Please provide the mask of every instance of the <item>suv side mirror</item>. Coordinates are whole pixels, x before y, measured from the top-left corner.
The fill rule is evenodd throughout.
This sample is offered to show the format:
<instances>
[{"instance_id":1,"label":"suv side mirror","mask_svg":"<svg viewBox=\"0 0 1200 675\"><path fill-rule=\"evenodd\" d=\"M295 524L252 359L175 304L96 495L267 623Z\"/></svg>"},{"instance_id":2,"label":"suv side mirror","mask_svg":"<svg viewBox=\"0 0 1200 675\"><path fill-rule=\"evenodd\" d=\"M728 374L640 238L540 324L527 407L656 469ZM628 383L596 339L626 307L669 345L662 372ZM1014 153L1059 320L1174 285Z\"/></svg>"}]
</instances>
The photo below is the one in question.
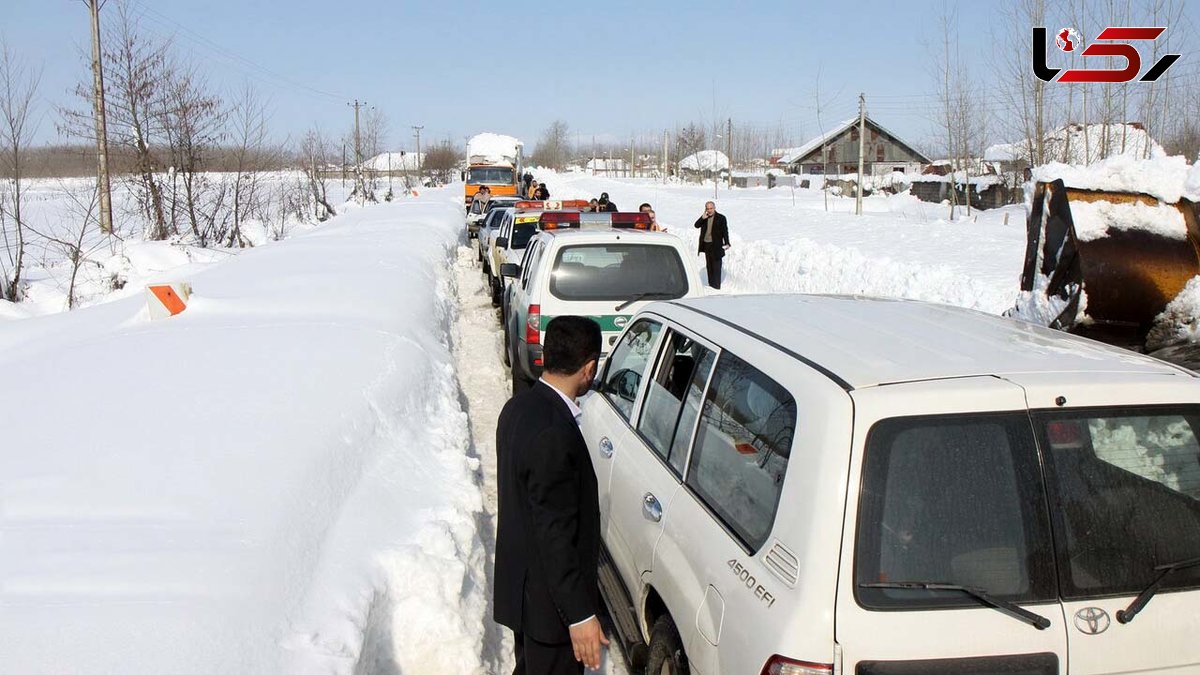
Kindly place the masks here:
<instances>
[{"instance_id":1,"label":"suv side mirror","mask_svg":"<svg viewBox=\"0 0 1200 675\"><path fill-rule=\"evenodd\" d=\"M521 268L520 264L514 263L502 263L500 267L500 273L502 277L516 278L520 276L521 272Z\"/></svg>"},{"instance_id":2,"label":"suv side mirror","mask_svg":"<svg viewBox=\"0 0 1200 675\"><path fill-rule=\"evenodd\" d=\"M508 237L497 237L494 243L498 248L503 249L507 248L508 244Z\"/></svg>"}]
</instances>

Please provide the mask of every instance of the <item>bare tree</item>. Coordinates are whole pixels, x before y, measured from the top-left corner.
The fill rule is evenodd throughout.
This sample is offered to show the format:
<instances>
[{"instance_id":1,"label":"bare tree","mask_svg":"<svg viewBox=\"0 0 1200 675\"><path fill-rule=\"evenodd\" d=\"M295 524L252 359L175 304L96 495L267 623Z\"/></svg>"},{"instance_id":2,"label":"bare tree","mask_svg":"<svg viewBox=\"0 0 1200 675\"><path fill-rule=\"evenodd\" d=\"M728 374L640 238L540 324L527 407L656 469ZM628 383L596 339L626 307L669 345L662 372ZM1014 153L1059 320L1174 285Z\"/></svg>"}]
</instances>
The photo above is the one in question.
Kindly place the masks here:
<instances>
[{"instance_id":1,"label":"bare tree","mask_svg":"<svg viewBox=\"0 0 1200 675\"><path fill-rule=\"evenodd\" d=\"M531 162L537 165L549 167L559 170L563 169L572 153L569 137L569 128L566 122L562 120L555 120L544 130L531 156Z\"/></svg>"},{"instance_id":2,"label":"bare tree","mask_svg":"<svg viewBox=\"0 0 1200 675\"><path fill-rule=\"evenodd\" d=\"M328 200L328 185L325 177L332 158L330 151L330 141L317 129L315 128L307 132L301 143L300 151L304 164L304 171L314 216L320 222L336 215L336 211Z\"/></svg>"},{"instance_id":3,"label":"bare tree","mask_svg":"<svg viewBox=\"0 0 1200 675\"><path fill-rule=\"evenodd\" d=\"M179 231L177 218L181 211L192 234L201 246L224 239L227 211L223 208L226 197L223 183L210 181L203 173L206 156L222 139L226 113L219 99L209 91L206 82L192 69L176 69L171 77L163 107L158 112L171 158L171 204L172 230Z\"/></svg>"},{"instance_id":4,"label":"bare tree","mask_svg":"<svg viewBox=\"0 0 1200 675\"><path fill-rule=\"evenodd\" d=\"M20 62L6 44L0 43L0 170L9 187L8 204L0 203L0 226L6 255L0 262L0 296L12 301L20 299L20 284L24 263L26 244L26 222L22 211L24 202L23 183L28 148L37 126L33 104L40 81L41 73ZM10 238L8 223L10 216L13 224L13 232Z\"/></svg>"},{"instance_id":5,"label":"bare tree","mask_svg":"<svg viewBox=\"0 0 1200 675\"><path fill-rule=\"evenodd\" d=\"M134 186L139 202L151 225L150 239L161 240L169 236L159 175L162 165L154 149L164 136L161 111L168 107L169 88L174 68L170 40L159 40L143 33L128 3L118 2L115 22L109 22L104 41L105 61L108 65L108 85L107 89L110 143L131 150L135 163ZM79 86L79 95L90 101L91 82ZM85 129L90 128L90 113L86 113Z\"/></svg>"},{"instance_id":6,"label":"bare tree","mask_svg":"<svg viewBox=\"0 0 1200 675\"><path fill-rule=\"evenodd\" d=\"M424 162L424 168L436 182L441 183L449 182L464 153L449 140L445 140L440 143L429 148L425 155Z\"/></svg>"},{"instance_id":7,"label":"bare tree","mask_svg":"<svg viewBox=\"0 0 1200 675\"><path fill-rule=\"evenodd\" d=\"M266 147L269 117L266 103L248 83L243 88L230 112L230 137L233 154L232 224L227 241L228 246L246 247L247 242L242 233L243 222L248 216L253 217L261 208L260 203L263 172L277 162L276 153Z\"/></svg>"}]
</instances>

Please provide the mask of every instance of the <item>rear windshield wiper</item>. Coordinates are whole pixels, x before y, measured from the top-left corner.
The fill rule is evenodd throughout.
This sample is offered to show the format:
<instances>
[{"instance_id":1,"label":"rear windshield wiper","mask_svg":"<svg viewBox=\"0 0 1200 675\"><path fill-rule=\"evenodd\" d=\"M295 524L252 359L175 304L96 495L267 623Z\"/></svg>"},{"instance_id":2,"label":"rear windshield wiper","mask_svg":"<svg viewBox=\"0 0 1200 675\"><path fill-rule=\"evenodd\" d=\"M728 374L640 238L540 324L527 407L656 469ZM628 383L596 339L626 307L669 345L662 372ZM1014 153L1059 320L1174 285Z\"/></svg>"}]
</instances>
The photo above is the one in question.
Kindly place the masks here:
<instances>
[{"instance_id":1,"label":"rear windshield wiper","mask_svg":"<svg viewBox=\"0 0 1200 675\"><path fill-rule=\"evenodd\" d=\"M1127 608L1116 612L1116 617L1119 623L1125 624L1131 622L1142 610L1158 590L1165 578L1175 571L1200 565L1200 558L1192 558L1153 567L1158 573L1152 581L1130 604Z\"/></svg>"},{"instance_id":2,"label":"rear windshield wiper","mask_svg":"<svg viewBox=\"0 0 1200 675\"><path fill-rule=\"evenodd\" d=\"M1050 620L1040 615L1025 609L1013 603L994 597L982 588L947 583L916 581L865 583L859 584L861 588L945 591L956 591L967 595L977 600L982 604L993 608L1011 617L1031 625L1041 630L1048 628L1051 624Z\"/></svg>"},{"instance_id":3,"label":"rear windshield wiper","mask_svg":"<svg viewBox=\"0 0 1200 675\"><path fill-rule=\"evenodd\" d=\"M667 292L648 292L644 293L638 294L619 305L615 307L615 311L621 311L633 303L650 298L672 298L677 297L676 294Z\"/></svg>"}]
</instances>

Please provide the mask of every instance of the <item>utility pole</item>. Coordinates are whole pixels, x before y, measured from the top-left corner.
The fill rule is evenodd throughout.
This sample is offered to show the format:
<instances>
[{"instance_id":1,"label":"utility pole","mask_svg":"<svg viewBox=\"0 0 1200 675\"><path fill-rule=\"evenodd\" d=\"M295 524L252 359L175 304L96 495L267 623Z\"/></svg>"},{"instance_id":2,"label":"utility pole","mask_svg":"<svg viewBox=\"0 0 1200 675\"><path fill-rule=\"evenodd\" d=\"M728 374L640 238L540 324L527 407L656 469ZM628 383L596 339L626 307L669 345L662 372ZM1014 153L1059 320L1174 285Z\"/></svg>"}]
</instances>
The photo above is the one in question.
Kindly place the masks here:
<instances>
[{"instance_id":1,"label":"utility pole","mask_svg":"<svg viewBox=\"0 0 1200 675\"><path fill-rule=\"evenodd\" d=\"M726 136L727 144L727 159L729 163L728 173L727 176L729 189L731 189L733 180L732 177L733 166L732 153L732 131L731 118L727 118L727 132Z\"/></svg>"},{"instance_id":2,"label":"utility pole","mask_svg":"<svg viewBox=\"0 0 1200 675\"><path fill-rule=\"evenodd\" d=\"M341 176L341 185L344 190L346 178L346 166L347 162L346 151L346 145L343 140L342 147Z\"/></svg>"},{"instance_id":3,"label":"utility pole","mask_svg":"<svg viewBox=\"0 0 1200 675\"><path fill-rule=\"evenodd\" d=\"M113 230L111 200L111 187L108 163L108 156L102 60L100 43L99 10L100 0L88 0L91 16L92 44L92 63L94 82L94 118L97 140L98 164L99 220L101 232L112 235Z\"/></svg>"},{"instance_id":4,"label":"utility pole","mask_svg":"<svg viewBox=\"0 0 1200 675\"><path fill-rule=\"evenodd\" d=\"M360 203L365 202L365 187L362 174L362 161L360 131L360 108L366 105L366 102L360 102L356 99L352 104L346 104L353 106L355 118L354 123L354 141L355 163L355 192L359 195Z\"/></svg>"},{"instance_id":5,"label":"utility pole","mask_svg":"<svg viewBox=\"0 0 1200 675\"><path fill-rule=\"evenodd\" d=\"M631 176L636 177L635 164L635 143L634 138L631 134L630 153L630 161L629 170L626 174Z\"/></svg>"},{"instance_id":6,"label":"utility pole","mask_svg":"<svg viewBox=\"0 0 1200 675\"><path fill-rule=\"evenodd\" d=\"M669 174L669 166L668 149L669 136L668 131L664 130L663 139L663 180L664 184L667 182Z\"/></svg>"},{"instance_id":7,"label":"utility pole","mask_svg":"<svg viewBox=\"0 0 1200 675\"><path fill-rule=\"evenodd\" d=\"M415 125L411 127L416 131L416 154L418 173L418 184L423 186L423 172L421 158L420 133L424 126L417 126Z\"/></svg>"},{"instance_id":8,"label":"utility pole","mask_svg":"<svg viewBox=\"0 0 1200 675\"><path fill-rule=\"evenodd\" d=\"M862 215L862 196L864 185L864 174L865 136L865 95L860 92L859 139L858 174L856 194L856 215Z\"/></svg>"}]
</instances>

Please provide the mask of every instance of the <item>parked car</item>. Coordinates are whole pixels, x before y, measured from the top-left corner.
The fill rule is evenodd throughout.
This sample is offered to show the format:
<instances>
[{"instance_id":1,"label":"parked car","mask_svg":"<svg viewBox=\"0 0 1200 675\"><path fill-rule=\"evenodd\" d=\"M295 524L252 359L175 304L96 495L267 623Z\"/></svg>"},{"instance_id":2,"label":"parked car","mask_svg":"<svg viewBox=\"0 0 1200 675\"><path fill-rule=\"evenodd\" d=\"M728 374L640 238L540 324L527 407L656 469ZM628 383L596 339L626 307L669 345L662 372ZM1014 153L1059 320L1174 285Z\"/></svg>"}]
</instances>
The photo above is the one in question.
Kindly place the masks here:
<instances>
[{"instance_id":1,"label":"parked car","mask_svg":"<svg viewBox=\"0 0 1200 675\"><path fill-rule=\"evenodd\" d=\"M1200 378L1184 368L1051 330L967 310L911 301L791 295L705 297L650 304L630 321L582 405L582 427L598 477L603 541L601 586L621 638L635 664L653 673L896 673L1059 674L1200 672Z\"/></svg>"},{"instance_id":2,"label":"parked car","mask_svg":"<svg viewBox=\"0 0 1200 675\"><path fill-rule=\"evenodd\" d=\"M467 220L468 238L476 238L480 229L490 216L493 210L513 207L522 198L514 196L496 196L489 199L478 213L468 213Z\"/></svg>"},{"instance_id":3,"label":"parked car","mask_svg":"<svg viewBox=\"0 0 1200 675\"><path fill-rule=\"evenodd\" d=\"M683 241L672 235L634 229L578 230L579 214L558 214L556 229L542 230L532 238L521 263L503 265L501 273L512 280L504 305L506 357L512 368L514 392L527 387L542 374L542 338L545 327L554 316L565 314L590 316L600 324L603 334L605 355L636 310L652 300L689 297L701 294L701 285L692 261L694 255ZM643 214L613 214L614 220L630 226L648 222Z\"/></svg>"},{"instance_id":4,"label":"parked car","mask_svg":"<svg viewBox=\"0 0 1200 675\"><path fill-rule=\"evenodd\" d=\"M498 230L506 217L514 211L511 207L502 207L489 210L476 235L477 241L477 249L478 259L482 265L485 261L487 252L490 246L492 234Z\"/></svg>"}]
</instances>

